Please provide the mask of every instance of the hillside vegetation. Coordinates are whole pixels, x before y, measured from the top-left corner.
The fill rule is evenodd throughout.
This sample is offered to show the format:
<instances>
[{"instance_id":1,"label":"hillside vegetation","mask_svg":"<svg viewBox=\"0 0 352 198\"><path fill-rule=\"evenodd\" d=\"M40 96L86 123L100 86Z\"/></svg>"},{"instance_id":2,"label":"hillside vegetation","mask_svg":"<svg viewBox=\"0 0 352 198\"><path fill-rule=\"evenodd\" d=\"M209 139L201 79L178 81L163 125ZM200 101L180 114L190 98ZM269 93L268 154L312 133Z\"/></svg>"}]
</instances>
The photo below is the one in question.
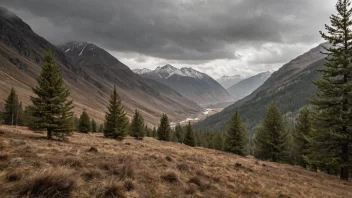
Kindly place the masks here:
<instances>
[{"instance_id":1,"label":"hillside vegetation","mask_svg":"<svg viewBox=\"0 0 352 198\"><path fill-rule=\"evenodd\" d=\"M80 134L76 133L66 141L47 141L45 134L37 133L18 127L0 126L0 197L32 197L36 196L49 197L227 197L320 197L352 197L352 183L340 180L336 177L321 173L316 173L297 167L261 161L257 163L253 157L242 157L218 151L199 148L193 148L180 144L158 141L152 138L146 138L142 141L135 140L130 138L120 141L105 138L100 134Z\"/></svg>"}]
</instances>

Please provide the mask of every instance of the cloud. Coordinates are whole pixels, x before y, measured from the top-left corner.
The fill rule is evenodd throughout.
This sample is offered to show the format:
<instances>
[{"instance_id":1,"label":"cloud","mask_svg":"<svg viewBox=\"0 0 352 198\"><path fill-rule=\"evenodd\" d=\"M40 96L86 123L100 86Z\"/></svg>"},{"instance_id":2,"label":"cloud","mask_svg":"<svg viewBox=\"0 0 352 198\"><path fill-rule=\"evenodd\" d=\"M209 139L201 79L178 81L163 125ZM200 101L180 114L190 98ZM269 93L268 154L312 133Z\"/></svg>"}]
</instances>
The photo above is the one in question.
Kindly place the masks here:
<instances>
[{"instance_id":1,"label":"cloud","mask_svg":"<svg viewBox=\"0 0 352 198\"><path fill-rule=\"evenodd\" d=\"M242 70L258 71L256 67L264 69L262 65L275 65L286 62L292 57L298 55L321 41L318 31L323 28L334 8L334 2L329 0L199 0L61 0L5 0L3 6L8 7L32 26L35 31L55 44L60 44L73 40L89 41L97 44L116 54L133 54L137 57L117 57L132 64L136 61L137 68L144 64L148 67L155 67L147 64L169 62L181 65L188 64L198 68L204 68L208 65L227 62L227 64L242 63L248 64L248 68ZM228 72L223 65L212 65L218 67L213 69L214 73Z\"/></svg>"}]
</instances>

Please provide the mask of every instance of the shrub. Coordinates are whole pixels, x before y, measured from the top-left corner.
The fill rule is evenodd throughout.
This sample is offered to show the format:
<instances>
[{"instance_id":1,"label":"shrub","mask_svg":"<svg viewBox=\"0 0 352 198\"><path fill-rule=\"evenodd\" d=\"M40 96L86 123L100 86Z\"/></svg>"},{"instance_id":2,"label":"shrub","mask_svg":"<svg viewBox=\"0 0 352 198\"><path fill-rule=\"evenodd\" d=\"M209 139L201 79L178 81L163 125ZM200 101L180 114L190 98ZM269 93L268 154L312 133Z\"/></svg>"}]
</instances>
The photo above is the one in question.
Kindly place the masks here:
<instances>
[{"instance_id":1,"label":"shrub","mask_svg":"<svg viewBox=\"0 0 352 198\"><path fill-rule=\"evenodd\" d=\"M126 180L124 184L124 189L127 191L133 191L135 188L135 183L131 180Z\"/></svg>"},{"instance_id":2,"label":"shrub","mask_svg":"<svg viewBox=\"0 0 352 198\"><path fill-rule=\"evenodd\" d=\"M4 161L9 159L9 154L5 153L0 153L0 161Z\"/></svg>"},{"instance_id":3,"label":"shrub","mask_svg":"<svg viewBox=\"0 0 352 198\"><path fill-rule=\"evenodd\" d=\"M51 169L45 171L41 173L38 173L31 178L23 182L19 185L18 192L18 197L58 197L62 198L71 196L71 192L75 185L75 180L71 176L71 174L66 171L62 169Z\"/></svg>"},{"instance_id":4,"label":"shrub","mask_svg":"<svg viewBox=\"0 0 352 198\"><path fill-rule=\"evenodd\" d=\"M83 162L80 158L74 157L65 157L59 160L61 161L59 162L62 166L63 165L71 167L83 167Z\"/></svg>"},{"instance_id":5,"label":"shrub","mask_svg":"<svg viewBox=\"0 0 352 198\"><path fill-rule=\"evenodd\" d=\"M105 186L103 190L104 192L99 196L97 197L112 198L125 198L126 196L124 191L124 187L117 183L113 182Z\"/></svg>"},{"instance_id":6,"label":"shrub","mask_svg":"<svg viewBox=\"0 0 352 198\"><path fill-rule=\"evenodd\" d=\"M98 149L97 148L93 146L94 147L91 147L88 151L88 152L92 152L97 153L98 151Z\"/></svg>"},{"instance_id":7,"label":"shrub","mask_svg":"<svg viewBox=\"0 0 352 198\"><path fill-rule=\"evenodd\" d=\"M185 193L189 195L196 193L196 189L197 190L195 186L191 184L192 185L190 185L185 189Z\"/></svg>"},{"instance_id":8,"label":"shrub","mask_svg":"<svg viewBox=\"0 0 352 198\"><path fill-rule=\"evenodd\" d=\"M174 159L170 156L166 156L165 159L170 162L174 161L172 160Z\"/></svg>"},{"instance_id":9,"label":"shrub","mask_svg":"<svg viewBox=\"0 0 352 198\"><path fill-rule=\"evenodd\" d=\"M166 172L162 177L161 175L161 178L170 183L176 183L180 181L179 178L178 174L174 171L170 171Z\"/></svg>"},{"instance_id":10,"label":"shrub","mask_svg":"<svg viewBox=\"0 0 352 198\"><path fill-rule=\"evenodd\" d=\"M88 181L96 178L100 178L101 177L101 173L97 170L93 169L88 169L90 170L86 170L82 173L82 177L86 180L88 180Z\"/></svg>"},{"instance_id":11,"label":"shrub","mask_svg":"<svg viewBox=\"0 0 352 198\"><path fill-rule=\"evenodd\" d=\"M9 171L6 175L6 179L8 182L12 182L21 180L23 176L23 171L22 171L18 169L16 169Z\"/></svg>"},{"instance_id":12,"label":"shrub","mask_svg":"<svg viewBox=\"0 0 352 198\"><path fill-rule=\"evenodd\" d=\"M189 170L189 165L186 163L181 163L177 165L177 169L181 171L185 171Z\"/></svg>"},{"instance_id":13,"label":"shrub","mask_svg":"<svg viewBox=\"0 0 352 198\"><path fill-rule=\"evenodd\" d=\"M202 183L199 177L193 177L189 179L188 183L192 183L198 185L196 186L201 186L202 184Z\"/></svg>"}]
</instances>

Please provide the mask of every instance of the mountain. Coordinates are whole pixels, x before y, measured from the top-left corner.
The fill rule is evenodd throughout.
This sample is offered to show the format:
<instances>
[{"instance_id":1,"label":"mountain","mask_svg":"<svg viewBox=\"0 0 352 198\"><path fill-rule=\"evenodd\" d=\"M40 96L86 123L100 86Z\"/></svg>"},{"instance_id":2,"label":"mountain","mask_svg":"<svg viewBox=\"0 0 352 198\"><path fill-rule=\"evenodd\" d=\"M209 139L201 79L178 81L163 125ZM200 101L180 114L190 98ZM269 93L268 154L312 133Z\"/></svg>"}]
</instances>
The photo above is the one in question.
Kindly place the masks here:
<instances>
[{"instance_id":1,"label":"mountain","mask_svg":"<svg viewBox=\"0 0 352 198\"><path fill-rule=\"evenodd\" d=\"M220 78L216 80L219 84L220 84L226 89L227 89L232 86L243 80L247 78L248 77L244 77L240 75L236 75L232 76L223 76Z\"/></svg>"},{"instance_id":2,"label":"mountain","mask_svg":"<svg viewBox=\"0 0 352 198\"><path fill-rule=\"evenodd\" d=\"M133 69L132 71L137 74L143 74L151 72L152 70L145 68L141 69Z\"/></svg>"},{"instance_id":3,"label":"mountain","mask_svg":"<svg viewBox=\"0 0 352 198\"><path fill-rule=\"evenodd\" d=\"M132 115L134 109L138 108L142 113L147 123L153 125L157 124L162 113L167 113L171 120L181 120L191 115L197 114L204 110L195 103L174 90L158 82L143 78L138 75L133 73L128 67L120 62L104 50L92 44L81 42L70 43L70 48L63 51L33 32L31 28L18 17L14 14L4 8L0 8L0 95L1 107L5 98L8 94L11 87L14 87L18 93L21 101L26 105L31 104L29 95L32 95L31 87L36 85L36 79L40 73L44 54L48 49L52 49L55 58L64 78L66 83L70 89L71 95L74 101L75 108L74 110L76 114L80 114L85 108L90 116L99 122L103 121L109 97L112 91L114 85L116 85L128 115Z\"/></svg>"},{"instance_id":4,"label":"mountain","mask_svg":"<svg viewBox=\"0 0 352 198\"><path fill-rule=\"evenodd\" d=\"M270 77L272 73L270 72L264 72L259 74L243 80L234 85L227 89L227 91L237 98L240 99L244 98L245 97L250 94L260 86Z\"/></svg>"},{"instance_id":5,"label":"mountain","mask_svg":"<svg viewBox=\"0 0 352 198\"><path fill-rule=\"evenodd\" d=\"M179 69L171 65L165 65L165 66L154 69L156 70L146 73L140 75L144 77L150 79L155 80L168 86L174 89L185 96L195 101L199 104L204 105L225 102L234 100L234 97L230 94L217 82L209 76L205 74L195 70L191 68L183 68Z\"/></svg>"},{"instance_id":6,"label":"mountain","mask_svg":"<svg viewBox=\"0 0 352 198\"><path fill-rule=\"evenodd\" d=\"M311 82L317 79L322 75L315 70L322 67L325 62L324 55L320 53L327 44L321 44L286 64L277 71L273 73L267 81L248 96L238 101L232 105L226 108L221 112L210 117L196 124L196 127L213 131L218 130L224 130L227 123L236 110L238 111L243 120L247 125L248 128L253 131L256 125L259 124L265 115L267 106L274 101L277 104L283 114L292 119L299 111L302 107L310 103L310 99L315 98L317 89Z\"/></svg>"}]
</instances>

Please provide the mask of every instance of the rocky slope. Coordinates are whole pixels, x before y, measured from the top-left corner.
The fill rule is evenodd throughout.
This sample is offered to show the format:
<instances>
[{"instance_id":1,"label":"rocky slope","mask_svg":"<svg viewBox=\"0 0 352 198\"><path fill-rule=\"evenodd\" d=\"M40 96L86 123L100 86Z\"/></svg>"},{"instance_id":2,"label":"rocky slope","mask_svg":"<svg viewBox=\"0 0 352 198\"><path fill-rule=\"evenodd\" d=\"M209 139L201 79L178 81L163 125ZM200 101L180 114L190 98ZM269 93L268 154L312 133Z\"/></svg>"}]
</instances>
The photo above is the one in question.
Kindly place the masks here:
<instances>
[{"instance_id":1,"label":"rocky slope","mask_svg":"<svg viewBox=\"0 0 352 198\"><path fill-rule=\"evenodd\" d=\"M191 68L183 68L179 69L170 65L165 65L165 66L157 68L153 71L141 74L143 77L155 80L168 86L174 89L185 96L197 102L198 104L205 105L224 102L231 101L235 99L232 95L227 92L221 85L209 76L205 74L195 70Z\"/></svg>"},{"instance_id":2,"label":"rocky slope","mask_svg":"<svg viewBox=\"0 0 352 198\"><path fill-rule=\"evenodd\" d=\"M262 73L261 73L243 80L235 84L227 89L227 91L237 98L240 99L241 99L249 95L250 94L259 87L270 77L272 73L270 72L264 72Z\"/></svg>"},{"instance_id":3,"label":"rocky slope","mask_svg":"<svg viewBox=\"0 0 352 198\"><path fill-rule=\"evenodd\" d=\"M31 87L36 85L36 79L40 73L43 55L48 49L52 49L53 53L62 72L66 83L69 87L75 104L75 111L78 115L84 108L94 118L102 122L108 101L107 101L114 85L116 85L129 115L138 107L149 124L153 125L157 124L162 113L167 113L172 120L179 120L202 111L202 108L192 101L186 98L172 89L160 83L151 80L145 79L133 73L128 67L124 65L104 50L91 44L84 43L80 46L86 45L84 50L77 48L77 57L71 56L66 56L76 51L69 52L63 51L33 32L31 28L18 17L4 8L0 8L0 98L1 104L13 86L19 94L21 100L26 105L30 104Z\"/></svg>"},{"instance_id":4,"label":"rocky slope","mask_svg":"<svg viewBox=\"0 0 352 198\"><path fill-rule=\"evenodd\" d=\"M236 110L240 115L247 125L250 130L253 131L256 125L264 118L267 106L271 103L275 102L279 107L283 114L289 117L294 117L302 107L310 103L310 99L316 97L316 87L311 83L322 75L315 70L324 66L324 55L319 52L324 50L323 46L327 44L322 44L291 61L275 72L271 76L265 83L248 96L226 108L221 112L210 117L203 121L199 122L196 126L199 128L210 130L224 130L227 123Z\"/></svg>"}]
</instances>

